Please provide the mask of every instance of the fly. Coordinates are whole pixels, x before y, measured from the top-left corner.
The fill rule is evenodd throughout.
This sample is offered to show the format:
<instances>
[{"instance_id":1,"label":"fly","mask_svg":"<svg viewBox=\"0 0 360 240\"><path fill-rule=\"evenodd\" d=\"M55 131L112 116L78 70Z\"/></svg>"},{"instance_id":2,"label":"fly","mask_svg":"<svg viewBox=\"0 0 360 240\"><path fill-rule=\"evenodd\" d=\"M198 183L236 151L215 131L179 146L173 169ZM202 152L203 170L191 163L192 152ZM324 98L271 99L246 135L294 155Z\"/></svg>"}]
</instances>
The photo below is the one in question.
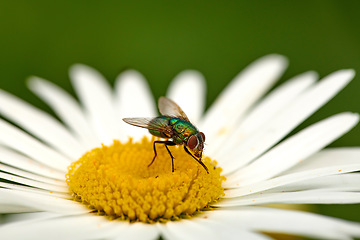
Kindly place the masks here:
<instances>
[{"instance_id":1,"label":"fly","mask_svg":"<svg viewBox=\"0 0 360 240\"><path fill-rule=\"evenodd\" d=\"M167 139L164 141L154 141L153 145L154 153L154 157L148 167L152 165L157 155L156 144L164 144L172 160L172 172L174 172L174 158L168 147L168 146L183 145L185 152L189 154L192 157L209 173L207 168L201 160L205 140L205 136L203 132L199 132L197 128L191 123L186 115L178 105L173 101L165 97L160 97L158 101L158 107L162 116L151 118L122 118L127 123L138 127L147 128L152 135Z\"/></svg>"}]
</instances>

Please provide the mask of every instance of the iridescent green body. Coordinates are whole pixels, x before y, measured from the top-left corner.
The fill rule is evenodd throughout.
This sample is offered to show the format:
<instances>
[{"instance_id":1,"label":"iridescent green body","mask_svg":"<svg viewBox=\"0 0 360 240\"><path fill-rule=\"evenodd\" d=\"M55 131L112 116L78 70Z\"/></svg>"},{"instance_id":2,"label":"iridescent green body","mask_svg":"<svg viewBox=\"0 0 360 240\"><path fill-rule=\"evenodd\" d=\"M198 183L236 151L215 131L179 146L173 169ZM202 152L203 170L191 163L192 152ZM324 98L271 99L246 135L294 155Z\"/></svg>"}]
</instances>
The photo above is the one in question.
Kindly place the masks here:
<instances>
[{"instance_id":1,"label":"iridescent green body","mask_svg":"<svg viewBox=\"0 0 360 240\"><path fill-rule=\"evenodd\" d=\"M152 165L157 155L156 148L156 144L163 144L171 157L172 163L172 172L174 172L174 157L168 147L168 146L183 145L185 151L192 157L209 173L208 169L201 160L205 141L205 135L203 132L199 132L197 128L192 124L186 115L176 103L165 97L159 97L159 112L163 115L155 118L123 118L123 121L132 125L148 129L151 134L158 137L165 138L165 140L155 140L153 144L154 152L154 158L148 166Z\"/></svg>"},{"instance_id":2,"label":"iridescent green body","mask_svg":"<svg viewBox=\"0 0 360 240\"><path fill-rule=\"evenodd\" d=\"M156 123L156 125L170 126L172 131L171 135L166 133L163 131L161 131L149 129L149 131L152 135L164 138L172 138L174 143L179 144L187 143L189 137L193 135L198 133L198 132L197 128L188 121L183 120L179 118L172 117L166 116L160 116L151 120L151 123Z\"/></svg>"}]
</instances>

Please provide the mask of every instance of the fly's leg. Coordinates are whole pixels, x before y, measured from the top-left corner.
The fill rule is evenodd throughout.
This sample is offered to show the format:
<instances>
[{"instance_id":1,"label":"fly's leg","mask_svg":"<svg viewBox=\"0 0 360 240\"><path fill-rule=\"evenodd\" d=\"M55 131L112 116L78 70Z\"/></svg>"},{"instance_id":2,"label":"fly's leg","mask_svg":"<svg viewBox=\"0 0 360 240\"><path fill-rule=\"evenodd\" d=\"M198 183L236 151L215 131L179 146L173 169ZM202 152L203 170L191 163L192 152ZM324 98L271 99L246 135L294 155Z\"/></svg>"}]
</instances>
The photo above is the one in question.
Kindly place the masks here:
<instances>
[{"instance_id":1,"label":"fly's leg","mask_svg":"<svg viewBox=\"0 0 360 240\"><path fill-rule=\"evenodd\" d=\"M184 150L191 156L205 169L208 174L209 174L208 168L206 166L201 160L196 158L196 157L192 155L190 151L188 150L186 146L184 146Z\"/></svg>"},{"instance_id":2,"label":"fly's leg","mask_svg":"<svg viewBox=\"0 0 360 240\"><path fill-rule=\"evenodd\" d=\"M155 154L151 162L148 166L149 168L152 165L157 155L156 147L155 144L160 144L158 143L164 144L164 145L168 152L171 158L172 162L172 172L174 172L174 162L173 160L174 158L168 147L168 146L172 146L177 145L174 142L170 141L154 141L153 146L154 152Z\"/></svg>"},{"instance_id":3,"label":"fly's leg","mask_svg":"<svg viewBox=\"0 0 360 240\"><path fill-rule=\"evenodd\" d=\"M162 141L154 141L153 146L154 154L155 154L151 162L148 166L149 167L152 165L157 155L156 147L155 146L156 143L162 143Z\"/></svg>"},{"instance_id":4,"label":"fly's leg","mask_svg":"<svg viewBox=\"0 0 360 240\"><path fill-rule=\"evenodd\" d=\"M174 162L173 160L174 158L169 149L168 146L172 146L176 145L175 143L170 141L166 141L166 143L164 143L164 145L166 148L171 158L172 162L172 172L174 172Z\"/></svg>"}]
</instances>

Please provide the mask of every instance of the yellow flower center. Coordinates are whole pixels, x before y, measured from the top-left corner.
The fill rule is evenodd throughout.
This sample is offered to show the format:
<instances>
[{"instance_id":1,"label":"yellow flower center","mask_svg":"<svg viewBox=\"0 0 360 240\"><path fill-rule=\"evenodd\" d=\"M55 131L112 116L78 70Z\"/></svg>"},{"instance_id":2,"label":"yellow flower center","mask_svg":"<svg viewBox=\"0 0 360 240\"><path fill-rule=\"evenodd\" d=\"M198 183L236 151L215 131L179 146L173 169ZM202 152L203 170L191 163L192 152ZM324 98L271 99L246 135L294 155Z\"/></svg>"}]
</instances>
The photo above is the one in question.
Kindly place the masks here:
<instances>
[{"instance_id":1,"label":"yellow flower center","mask_svg":"<svg viewBox=\"0 0 360 240\"><path fill-rule=\"evenodd\" d=\"M171 159L164 146L157 145L157 157L152 165L148 166L154 156L153 147L153 142L144 137L142 141L134 143L130 140L126 145L114 140L113 146L104 146L92 150L85 154L77 161L72 163L66 176L70 191L76 200L86 205L97 213L106 215L112 218L118 218L132 221L151 222L171 220L175 220L191 216L207 208L209 204L218 200L224 193L221 183L226 179L220 175L221 169L216 167L216 162L207 157L203 158L203 162L207 166L209 173L179 146L169 147L174 157L175 172L172 172Z\"/></svg>"}]
</instances>

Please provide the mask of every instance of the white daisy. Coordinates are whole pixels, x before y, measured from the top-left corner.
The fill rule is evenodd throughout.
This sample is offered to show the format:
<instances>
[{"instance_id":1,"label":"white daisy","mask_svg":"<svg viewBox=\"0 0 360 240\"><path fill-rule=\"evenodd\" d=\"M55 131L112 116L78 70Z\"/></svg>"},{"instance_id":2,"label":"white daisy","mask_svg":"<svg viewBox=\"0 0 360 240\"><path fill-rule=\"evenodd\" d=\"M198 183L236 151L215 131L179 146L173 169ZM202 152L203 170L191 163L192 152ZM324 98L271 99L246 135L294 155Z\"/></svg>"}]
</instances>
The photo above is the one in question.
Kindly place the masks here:
<instances>
[{"instance_id":1,"label":"white daisy","mask_svg":"<svg viewBox=\"0 0 360 240\"><path fill-rule=\"evenodd\" d=\"M103 77L96 71L84 65L77 65L71 68L70 76L81 105L66 92L48 81L34 77L29 80L29 87L52 108L61 121L6 92L0 90L0 112L7 121L0 119L0 178L0 211L6 214L0 227L1 239L159 239L224 239L271 239L262 232L308 236L323 239L349 239L360 236L360 224L306 212L265 207L264 204L345 203L360 203L360 197L360 152L360 147L322 149L356 125L360 117L356 114L347 112L334 115L285 138L298 125L333 97L354 77L354 70L339 70L318 81L316 73L308 72L295 77L263 97L280 76L287 66L286 58L278 55L268 55L254 62L236 77L204 114L205 85L202 75L194 71L185 71L179 74L169 87L167 97L178 103L191 120L206 136L205 157L204 162L209 169L209 174L180 148L170 147L175 157L175 172L171 173L171 163L168 153L162 147L158 147L158 157L152 166L147 166L153 155L151 137L146 130L128 125L122 121L122 117L156 117L156 104L143 77L136 71L126 71L117 78L114 93ZM134 139L127 144L129 137Z\"/></svg>"}]
</instances>

